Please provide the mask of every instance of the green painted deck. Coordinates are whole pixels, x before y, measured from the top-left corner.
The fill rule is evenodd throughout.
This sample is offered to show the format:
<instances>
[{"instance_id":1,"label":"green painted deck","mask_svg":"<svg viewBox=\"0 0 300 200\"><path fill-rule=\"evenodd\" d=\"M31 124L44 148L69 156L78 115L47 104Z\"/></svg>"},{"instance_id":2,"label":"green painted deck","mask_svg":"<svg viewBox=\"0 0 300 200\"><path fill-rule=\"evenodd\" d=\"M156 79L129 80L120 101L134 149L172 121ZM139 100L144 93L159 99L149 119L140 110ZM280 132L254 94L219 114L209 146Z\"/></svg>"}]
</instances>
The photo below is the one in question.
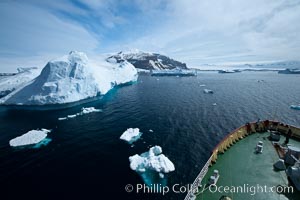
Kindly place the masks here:
<instances>
[{"instance_id":1,"label":"green painted deck","mask_svg":"<svg viewBox=\"0 0 300 200\"><path fill-rule=\"evenodd\" d=\"M219 187L222 186L229 186L229 190L234 188L231 186L240 186L242 187L247 186L249 192L242 193L239 187L240 192L230 192L230 191L221 193L217 192L213 193L207 189L202 193L198 193L196 200L218 200L221 196L225 195L229 197L233 200L300 200L300 193L294 187L294 192L281 194L275 192L271 192L269 188L270 187L281 185L282 186L288 186L288 181L284 171L274 171L273 164L279 159L278 155L271 142L267 138L270 133L255 133L239 141L235 144L223 154L219 155L216 163L211 167L210 167L208 172L202 181L202 186L209 182L208 181L209 177L212 176L215 169L219 170L220 177L216 185ZM263 141L263 154L255 154L255 147L258 141ZM290 143L300 147L300 142L290 139ZM263 187L267 186L267 192L263 189L257 187L258 184ZM281 143L285 138L281 136Z\"/></svg>"}]
</instances>

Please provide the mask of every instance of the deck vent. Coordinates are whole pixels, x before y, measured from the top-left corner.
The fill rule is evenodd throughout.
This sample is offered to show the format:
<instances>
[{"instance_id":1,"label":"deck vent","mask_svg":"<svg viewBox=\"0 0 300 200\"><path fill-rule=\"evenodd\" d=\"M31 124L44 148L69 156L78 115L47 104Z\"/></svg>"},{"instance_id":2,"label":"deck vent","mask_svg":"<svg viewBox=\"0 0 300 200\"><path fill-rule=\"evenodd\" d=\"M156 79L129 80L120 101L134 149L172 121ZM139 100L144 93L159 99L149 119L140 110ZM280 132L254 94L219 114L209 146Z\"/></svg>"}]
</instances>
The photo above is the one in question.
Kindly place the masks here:
<instances>
[{"instance_id":1,"label":"deck vent","mask_svg":"<svg viewBox=\"0 0 300 200\"><path fill-rule=\"evenodd\" d=\"M275 169L280 170L285 170L286 168L285 163L284 165L284 160L282 159L280 159L273 165Z\"/></svg>"},{"instance_id":2,"label":"deck vent","mask_svg":"<svg viewBox=\"0 0 300 200\"><path fill-rule=\"evenodd\" d=\"M219 171L218 170L214 170L214 175L216 179L219 175Z\"/></svg>"},{"instance_id":3,"label":"deck vent","mask_svg":"<svg viewBox=\"0 0 300 200\"><path fill-rule=\"evenodd\" d=\"M209 180L209 184L214 185L216 182L216 177L215 176L211 176Z\"/></svg>"}]
</instances>

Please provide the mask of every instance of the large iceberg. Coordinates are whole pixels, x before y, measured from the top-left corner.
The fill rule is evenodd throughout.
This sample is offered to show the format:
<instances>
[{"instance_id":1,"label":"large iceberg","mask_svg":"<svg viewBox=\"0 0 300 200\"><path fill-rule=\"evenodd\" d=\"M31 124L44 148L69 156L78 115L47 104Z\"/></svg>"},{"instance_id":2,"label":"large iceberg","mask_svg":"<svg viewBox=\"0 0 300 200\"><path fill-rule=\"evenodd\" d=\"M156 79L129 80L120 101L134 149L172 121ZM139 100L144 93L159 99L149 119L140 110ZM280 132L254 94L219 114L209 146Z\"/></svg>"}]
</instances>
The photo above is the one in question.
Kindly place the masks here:
<instances>
[{"instance_id":1,"label":"large iceberg","mask_svg":"<svg viewBox=\"0 0 300 200\"><path fill-rule=\"evenodd\" d=\"M48 133L52 131L51 130L43 129L39 130L32 130L24 134L9 141L10 146L14 147L21 146L36 144L41 142L45 139L46 139Z\"/></svg>"},{"instance_id":2,"label":"large iceberg","mask_svg":"<svg viewBox=\"0 0 300 200\"><path fill-rule=\"evenodd\" d=\"M140 128L128 128L120 137L120 139L126 141L130 144L131 144L136 141L140 138L142 134L139 129Z\"/></svg>"},{"instance_id":3,"label":"large iceberg","mask_svg":"<svg viewBox=\"0 0 300 200\"><path fill-rule=\"evenodd\" d=\"M34 105L57 104L69 103L105 94L116 85L137 81L137 71L134 66L126 61L119 63L109 63L103 59L95 61L89 60L83 52L72 51L67 55L66 55L61 58L48 62L46 66L43 69L40 75L28 84L18 89L6 96L0 99L0 103L10 105Z\"/></svg>"},{"instance_id":4,"label":"large iceberg","mask_svg":"<svg viewBox=\"0 0 300 200\"><path fill-rule=\"evenodd\" d=\"M175 167L173 163L163 154L162 153L162 148L159 146L155 146L150 148L148 152L143 153L140 155L137 154L129 157L130 164L130 168L140 174L147 185L150 185L156 182L161 182L159 179L163 179L164 177L164 173L168 173L174 171L175 171ZM157 177L159 177L159 178L157 181Z\"/></svg>"}]
</instances>

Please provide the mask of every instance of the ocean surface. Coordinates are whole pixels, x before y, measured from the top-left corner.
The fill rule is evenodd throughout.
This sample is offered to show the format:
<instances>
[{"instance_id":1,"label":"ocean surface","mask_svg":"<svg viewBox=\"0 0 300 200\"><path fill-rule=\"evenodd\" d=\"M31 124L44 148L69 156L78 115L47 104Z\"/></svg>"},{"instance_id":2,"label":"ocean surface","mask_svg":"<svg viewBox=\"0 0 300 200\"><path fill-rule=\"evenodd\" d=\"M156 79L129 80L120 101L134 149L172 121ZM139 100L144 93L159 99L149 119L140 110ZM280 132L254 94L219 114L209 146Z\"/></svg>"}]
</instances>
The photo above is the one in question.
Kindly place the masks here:
<instances>
[{"instance_id":1,"label":"ocean surface","mask_svg":"<svg viewBox=\"0 0 300 200\"><path fill-rule=\"evenodd\" d=\"M102 99L75 107L49 111L33 110L19 110L0 106L0 199L15 199L19 197L26 199L96 199L183 199L185 194L176 194L172 192L165 195L154 193L150 194L136 193L135 185L144 183L141 177L134 171L130 170L128 157L145 152L152 146L157 145L161 146L165 155L174 163L176 170L166 175L167 186L191 184L209 157L212 149L224 136L234 129L248 122L260 119L270 119L277 120L294 125L300 126L300 111L290 109L290 104L300 104L300 75L277 74L276 72L246 72L231 74L219 74L215 72L200 72L197 77L153 77L146 75L140 75L137 83L114 89ZM13 148L9 146L9 140L37 128L53 129L48 137L52 140L48 145L37 148ZM141 139L132 146L118 138L129 127L139 128L143 134ZM57 119L78 112L83 107L95 106L104 112L92 113L63 121ZM129 193L124 190L127 184L133 184L134 191ZM202 92L205 88L213 90L215 94L206 94Z\"/></svg>"}]
</instances>

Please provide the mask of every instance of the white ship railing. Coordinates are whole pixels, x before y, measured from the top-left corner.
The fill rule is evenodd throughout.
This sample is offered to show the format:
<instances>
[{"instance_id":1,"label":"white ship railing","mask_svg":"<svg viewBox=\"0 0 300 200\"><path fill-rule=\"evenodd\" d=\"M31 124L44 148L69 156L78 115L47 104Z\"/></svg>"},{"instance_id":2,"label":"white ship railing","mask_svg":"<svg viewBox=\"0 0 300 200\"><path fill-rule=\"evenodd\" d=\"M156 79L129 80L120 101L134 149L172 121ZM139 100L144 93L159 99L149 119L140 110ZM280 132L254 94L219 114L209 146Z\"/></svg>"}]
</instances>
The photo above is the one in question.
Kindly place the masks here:
<instances>
[{"instance_id":1,"label":"white ship railing","mask_svg":"<svg viewBox=\"0 0 300 200\"><path fill-rule=\"evenodd\" d=\"M198 188L201 184L202 180L208 171L209 166L211 163L211 162L213 155L211 155L211 156L206 163L194 181L184 200L191 200L195 199L195 195L194 193L198 191Z\"/></svg>"}]
</instances>

